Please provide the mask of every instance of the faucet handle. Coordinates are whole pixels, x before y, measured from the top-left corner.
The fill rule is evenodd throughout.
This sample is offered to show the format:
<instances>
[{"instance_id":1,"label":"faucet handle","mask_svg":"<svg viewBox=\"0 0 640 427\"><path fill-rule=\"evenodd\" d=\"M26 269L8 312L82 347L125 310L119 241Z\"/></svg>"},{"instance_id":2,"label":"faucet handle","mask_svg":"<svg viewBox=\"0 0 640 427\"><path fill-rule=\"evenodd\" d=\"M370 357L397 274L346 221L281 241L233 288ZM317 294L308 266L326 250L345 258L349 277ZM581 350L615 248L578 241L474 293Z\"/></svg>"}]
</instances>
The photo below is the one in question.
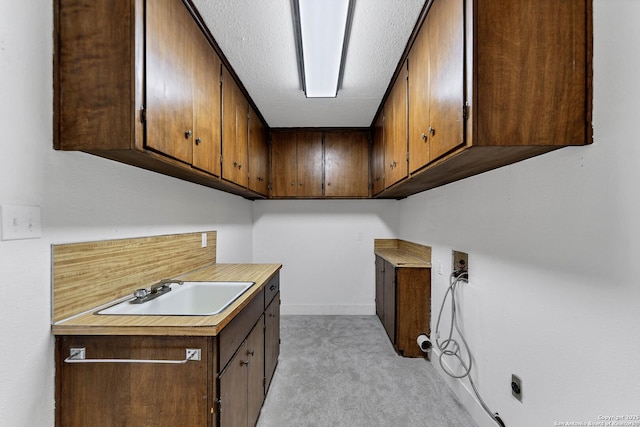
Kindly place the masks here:
<instances>
[{"instance_id":1,"label":"faucet handle","mask_svg":"<svg viewBox=\"0 0 640 427\"><path fill-rule=\"evenodd\" d=\"M134 292L134 297L137 298L142 298L146 297L149 293L149 291L148 290L144 288L139 288L141 289L136 289Z\"/></svg>"}]
</instances>

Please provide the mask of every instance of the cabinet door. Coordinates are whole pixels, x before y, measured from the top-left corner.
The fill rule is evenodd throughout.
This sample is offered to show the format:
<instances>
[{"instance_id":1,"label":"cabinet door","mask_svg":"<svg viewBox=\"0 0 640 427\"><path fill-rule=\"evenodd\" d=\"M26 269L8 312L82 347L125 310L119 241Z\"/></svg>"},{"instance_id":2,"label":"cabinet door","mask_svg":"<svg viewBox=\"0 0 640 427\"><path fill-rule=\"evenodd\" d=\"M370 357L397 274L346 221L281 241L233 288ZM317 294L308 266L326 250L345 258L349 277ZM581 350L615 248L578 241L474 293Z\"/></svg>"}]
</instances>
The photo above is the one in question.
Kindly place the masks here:
<instances>
[{"instance_id":1,"label":"cabinet door","mask_svg":"<svg viewBox=\"0 0 640 427\"><path fill-rule=\"evenodd\" d=\"M272 132L271 155L271 181L272 185L271 194L272 197L295 197L297 193L297 138L295 132Z\"/></svg>"},{"instance_id":2,"label":"cabinet door","mask_svg":"<svg viewBox=\"0 0 640 427\"><path fill-rule=\"evenodd\" d=\"M354 132L346 131L344 132L326 132L324 139L325 171L325 197L367 197L369 193L368 187L369 183L369 132Z\"/></svg>"},{"instance_id":3,"label":"cabinet door","mask_svg":"<svg viewBox=\"0 0 640 427\"><path fill-rule=\"evenodd\" d=\"M408 165L407 154L408 150L407 141L407 80L405 71L402 71L395 82L389 97L385 105L385 120L384 124L385 140L385 186L388 187L407 177L408 173Z\"/></svg>"},{"instance_id":4,"label":"cabinet door","mask_svg":"<svg viewBox=\"0 0 640 427\"><path fill-rule=\"evenodd\" d=\"M299 132L297 135L297 174L298 180L297 197L322 197L323 193L323 165L322 132Z\"/></svg>"},{"instance_id":5,"label":"cabinet door","mask_svg":"<svg viewBox=\"0 0 640 427\"><path fill-rule=\"evenodd\" d=\"M376 313L380 320L384 323L384 268L384 260L378 256L376 256L375 263L376 270L375 277L375 297Z\"/></svg>"},{"instance_id":6,"label":"cabinet door","mask_svg":"<svg viewBox=\"0 0 640 427\"><path fill-rule=\"evenodd\" d=\"M396 341L396 270L390 262L384 261L384 280L383 299L384 315L383 324L388 335L392 343L395 345Z\"/></svg>"},{"instance_id":7,"label":"cabinet door","mask_svg":"<svg viewBox=\"0 0 640 427\"><path fill-rule=\"evenodd\" d=\"M211 415L207 397L209 377L213 374L207 370L214 364L209 362L209 339L205 337L80 336L56 337L56 425L68 427L107 426L206 426ZM184 360L186 348L201 348L201 361L192 361L182 364L118 363L90 363L74 364L64 363L64 359L70 355L70 348L85 348L87 359L152 359Z\"/></svg>"},{"instance_id":8,"label":"cabinet door","mask_svg":"<svg viewBox=\"0 0 640 427\"><path fill-rule=\"evenodd\" d=\"M463 144L463 116L464 94L463 90L464 26L464 15L463 0L435 0L427 16L425 23L428 30L429 74L429 119L431 131L429 138L429 154L430 160L434 160Z\"/></svg>"},{"instance_id":9,"label":"cabinet door","mask_svg":"<svg viewBox=\"0 0 640 427\"><path fill-rule=\"evenodd\" d=\"M248 143L248 102L231 76L227 69L223 66L223 77L222 90L223 96L222 123L222 177L226 180L233 182L244 187L248 185L247 161Z\"/></svg>"},{"instance_id":10,"label":"cabinet door","mask_svg":"<svg viewBox=\"0 0 640 427\"><path fill-rule=\"evenodd\" d=\"M223 372L219 375L219 383L221 407L220 408L220 426L227 427L248 427L247 406L247 388L249 372L248 367L249 362L247 352L247 343L245 340L240 347ZM178 425L187 425L185 424L175 424Z\"/></svg>"},{"instance_id":11,"label":"cabinet door","mask_svg":"<svg viewBox=\"0 0 640 427\"><path fill-rule=\"evenodd\" d=\"M430 12L417 35L408 57L408 68L409 72L408 85L409 130L408 134L409 146L409 172L412 173L429 163L429 142L430 138L429 123L429 57L428 44Z\"/></svg>"},{"instance_id":12,"label":"cabinet door","mask_svg":"<svg viewBox=\"0 0 640 427\"><path fill-rule=\"evenodd\" d=\"M280 349L280 293L278 292L267 308L265 310L265 394L268 389L274 374L278 360Z\"/></svg>"},{"instance_id":13,"label":"cabinet door","mask_svg":"<svg viewBox=\"0 0 640 427\"><path fill-rule=\"evenodd\" d=\"M385 157L384 150L385 150L383 125L384 119L384 109L377 119L374 126L373 141L371 157L372 196L373 194L374 196L384 190Z\"/></svg>"},{"instance_id":14,"label":"cabinet door","mask_svg":"<svg viewBox=\"0 0 640 427\"><path fill-rule=\"evenodd\" d=\"M265 392L264 386L265 382L265 341L264 314L256 324L247 338L247 359L249 363L248 368L247 414L248 420L248 426L255 426L264 400Z\"/></svg>"},{"instance_id":15,"label":"cabinet door","mask_svg":"<svg viewBox=\"0 0 640 427\"><path fill-rule=\"evenodd\" d=\"M249 122L249 189L266 196L268 193L268 167L269 163L267 137L265 127L263 123L254 110L250 107Z\"/></svg>"},{"instance_id":16,"label":"cabinet door","mask_svg":"<svg viewBox=\"0 0 640 427\"><path fill-rule=\"evenodd\" d=\"M221 91L220 78L221 62L198 27L194 25L193 37L196 54L196 60L194 70L194 124L193 147L193 166L220 177L221 118Z\"/></svg>"},{"instance_id":17,"label":"cabinet door","mask_svg":"<svg viewBox=\"0 0 640 427\"><path fill-rule=\"evenodd\" d=\"M193 110L192 71L194 67L194 57L192 44L189 39L195 23L181 0L148 1L146 8L146 121L147 128L146 146L167 155L190 164L192 160Z\"/></svg>"}]
</instances>

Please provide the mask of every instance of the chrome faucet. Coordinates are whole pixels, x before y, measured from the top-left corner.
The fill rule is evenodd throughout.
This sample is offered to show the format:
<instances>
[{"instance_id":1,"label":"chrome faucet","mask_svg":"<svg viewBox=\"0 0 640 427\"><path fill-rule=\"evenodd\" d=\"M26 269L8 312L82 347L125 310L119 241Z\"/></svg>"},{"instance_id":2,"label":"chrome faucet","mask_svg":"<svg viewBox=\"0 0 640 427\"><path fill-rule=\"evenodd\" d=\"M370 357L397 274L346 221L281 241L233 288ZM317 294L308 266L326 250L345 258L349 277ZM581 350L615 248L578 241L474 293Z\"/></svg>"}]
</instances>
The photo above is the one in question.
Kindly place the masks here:
<instances>
[{"instance_id":1,"label":"chrome faucet","mask_svg":"<svg viewBox=\"0 0 640 427\"><path fill-rule=\"evenodd\" d=\"M170 289L169 284L173 283L181 285L184 283L182 280L172 279L163 279L151 286L150 291L151 294L159 292L161 292L166 289Z\"/></svg>"},{"instance_id":2,"label":"chrome faucet","mask_svg":"<svg viewBox=\"0 0 640 427\"><path fill-rule=\"evenodd\" d=\"M141 304L156 298L165 293L171 291L171 287L169 285L173 283L181 285L185 282L175 279L163 279L153 285L148 289L144 288L136 289L133 294L135 298L129 302L135 304Z\"/></svg>"}]
</instances>

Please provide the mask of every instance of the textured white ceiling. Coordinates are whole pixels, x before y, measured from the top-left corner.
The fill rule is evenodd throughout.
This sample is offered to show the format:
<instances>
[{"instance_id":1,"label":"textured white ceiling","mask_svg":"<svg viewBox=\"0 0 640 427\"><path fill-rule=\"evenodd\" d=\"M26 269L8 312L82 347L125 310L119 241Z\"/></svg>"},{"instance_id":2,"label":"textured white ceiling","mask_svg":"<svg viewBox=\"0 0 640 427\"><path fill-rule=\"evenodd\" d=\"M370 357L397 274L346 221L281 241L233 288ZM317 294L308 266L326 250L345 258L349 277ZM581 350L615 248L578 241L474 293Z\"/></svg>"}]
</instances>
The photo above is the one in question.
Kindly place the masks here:
<instances>
[{"instance_id":1,"label":"textured white ceiling","mask_svg":"<svg viewBox=\"0 0 640 427\"><path fill-rule=\"evenodd\" d=\"M270 127L357 127L370 125L376 112L424 4L424 0L356 0L342 87L336 99L307 99L300 87L298 72L292 15L292 0L192 0L210 31Z\"/></svg>"}]
</instances>

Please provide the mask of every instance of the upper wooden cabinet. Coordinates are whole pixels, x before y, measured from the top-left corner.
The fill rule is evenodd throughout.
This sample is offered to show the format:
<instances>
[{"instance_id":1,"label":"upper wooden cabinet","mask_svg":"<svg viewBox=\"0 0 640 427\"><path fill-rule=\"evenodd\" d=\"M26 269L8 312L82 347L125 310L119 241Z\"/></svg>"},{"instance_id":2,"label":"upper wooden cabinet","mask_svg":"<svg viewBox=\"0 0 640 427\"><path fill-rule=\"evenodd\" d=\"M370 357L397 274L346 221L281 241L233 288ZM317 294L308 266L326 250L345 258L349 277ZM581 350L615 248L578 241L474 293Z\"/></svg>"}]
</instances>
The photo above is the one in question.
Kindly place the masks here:
<instances>
[{"instance_id":1,"label":"upper wooden cabinet","mask_svg":"<svg viewBox=\"0 0 640 427\"><path fill-rule=\"evenodd\" d=\"M272 132L271 149L271 167L272 179L271 198L293 198L297 197L306 198L322 197L323 193L322 184L323 162L322 139L322 132L310 131L283 131L279 132Z\"/></svg>"},{"instance_id":2,"label":"upper wooden cabinet","mask_svg":"<svg viewBox=\"0 0 640 427\"><path fill-rule=\"evenodd\" d=\"M394 83L388 98L384 106L384 121L383 126L385 153L385 188L405 179L408 175L407 109L407 83L406 60L403 67Z\"/></svg>"},{"instance_id":3,"label":"upper wooden cabinet","mask_svg":"<svg viewBox=\"0 0 640 427\"><path fill-rule=\"evenodd\" d=\"M253 108L250 108L249 119L249 189L263 195L268 195L269 159L266 129L264 123L260 119Z\"/></svg>"},{"instance_id":4,"label":"upper wooden cabinet","mask_svg":"<svg viewBox=\"0 0 640 427\"><path fill-rule=\"evenodd\" d=\"M416 39L409 54L408 63L409 155L409 172L413 173L430 162L464 144L463 129L464 94L463 87L464 29L463 0L443 0L434 2Z\"/></svg>"},{"instance_id":5,"label":"upper wooden cabinet","mask_svg":"<svg viewBox=\"0 0 640 427\"><path fill-rule=\"evenodd\" d=\"M506 3L500 0L434 0L423 14L424 19L408 53L409 175L406 180L386 179L386 190L378 193L378 197L400 198L566 146L592 143L591 113L592 103L592 3L587 0L552 1L520 0ZM395 86L384 105L385 123L389 115L387 108L394 96ZM398 73L398 81L404 74L404 64Z\"/></svg>"},{"instance_id":6,"label":"upper wooden cabinet","mask_svg":"<svg viewBox=\"0 0 640 427\"><path fill-rule=\"evenodd\" d=\"M79 150L254 199L265 197L248 189L246 177L223 174L220 167L221 129L221 93L220 84L221 62L191 10L180 0L126 0L115 2L108 0L54 0L55 37L54 76L54 148L64 150ZM236 137L245 141L244 153L235 154L236 145L232 148L243 173L247 171L246 148L248 129L248 101L237 88L241 95L234 98L239 103L233 109L244 110L244 126L238 125Z\"/></svg>"},{"instance_id":7,"label":"upper wooden cabinet","mask_svg":"<svg viewBox=\"0 0 640 427\"><path fill-rule=\"evenodd\" d=\"M384 129L384 111L381 112L383 113L379 115L374 125L373 132L372 131L373 137L370 162L372 194L374 196L384 190L385 160Z\"/></svg>"},{"instance_id":8,"label":"upper wooden cabinet","mask_svg":"<svg viewBox=\"0 0 640 427\"><path fill-rule=\"evenodd\" d=\"M289 129L285 130L271 130L271 163L272 185L270 197L275 198L369 198L369 137L370 133L369 129L351 130L296 130Z\"/></svg>"},{"instance_id":9,"label":"upper wooden cabinet","mask_svg":"<svg viewBox=\"0 0 640 427\"><path fill-rule=\"evenodd\" d=\"M365 198L369 196L369 131L333 131L324 133L325 170L325 197L334 197Z\"/></svg>"},{"instance_id":10,"label":"upper wooden cabinet","mask_svg":"<svg viewBox=\"0 0 640 427\"><path fill-rule=\"evenodd\" d=\"M248 187L248 148L249 126L249 103L225 67L223 67L222 80L222 95L223 99L222 106L222 178L244 187Z\"/></svg>"},{"instance_id":11,"label":"upper wooden cabinet","mask_svg":"<svg viewBox=\"0 0 640 427\"><path fill-rule=\"evenodd\" d=\"M192 165L196 168L209 172L217 176L221 175L221 102L221 84L220 80L221 62L202 33L196 28L193 40L198 48L195 60L194 74L193 101L194 108L193 155Z\"/></svg>"}]
</instances>

